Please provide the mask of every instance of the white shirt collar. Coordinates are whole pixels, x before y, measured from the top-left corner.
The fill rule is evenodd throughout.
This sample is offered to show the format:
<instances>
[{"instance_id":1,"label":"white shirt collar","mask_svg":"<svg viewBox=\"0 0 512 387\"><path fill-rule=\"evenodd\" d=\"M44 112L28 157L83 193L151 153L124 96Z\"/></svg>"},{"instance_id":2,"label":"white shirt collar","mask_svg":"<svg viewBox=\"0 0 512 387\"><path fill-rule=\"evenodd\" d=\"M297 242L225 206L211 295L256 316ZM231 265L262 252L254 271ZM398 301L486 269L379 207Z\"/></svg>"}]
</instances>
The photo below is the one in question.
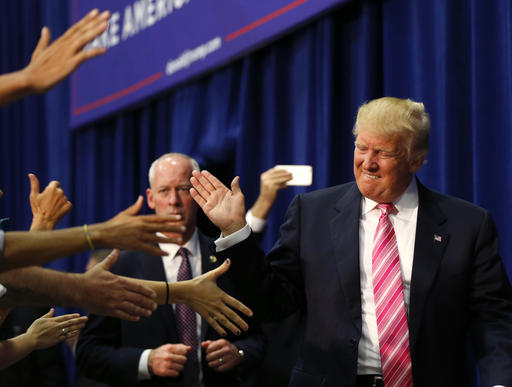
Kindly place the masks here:
<instances>
[{"instance_id":1,"label":"white shirt collar","mask_svg":"<svg viewBox=\"0 0 512 387\"><path fill-rule=\"evenodd\" d=\"M397 210L397 217L409 218L414 212L414 211L418 206L418 193L416 180L414 175L409 185L406 190L397 200L393 202L394 205ZM378 203L368 198L363 196L361 203L361 216L363 217L372 211L375 210Z\"/></svg>"},{"instance_id":2,"label":"white shirt collar","mask_svg":"<svg viewBox=\"0 0 512 387\"><path fill-rule=\"evenodd\" d=\"M162 250L167 252L170 255L162 258L169 258L174 259L179 249L183 247L187 249L189 253L189 257L201 256L199 250L199 245L198 232L196 227L190 239L183 245L181 246L177 244L173 243L160 243L159 246ZM166 237L162 233L157 233L158 236Z\"/></svg>"}]
</instances>

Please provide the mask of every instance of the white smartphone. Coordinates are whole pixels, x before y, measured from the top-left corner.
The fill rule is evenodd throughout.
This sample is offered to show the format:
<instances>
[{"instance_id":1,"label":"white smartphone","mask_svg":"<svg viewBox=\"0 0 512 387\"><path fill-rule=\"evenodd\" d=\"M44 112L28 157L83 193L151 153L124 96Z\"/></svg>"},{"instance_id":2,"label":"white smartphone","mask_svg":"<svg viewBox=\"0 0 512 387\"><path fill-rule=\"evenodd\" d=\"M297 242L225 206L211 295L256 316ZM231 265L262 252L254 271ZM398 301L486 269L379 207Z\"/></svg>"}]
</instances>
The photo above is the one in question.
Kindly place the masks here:
<instances>
[{"instance_id":1,"label":"white smartphone","mask_svg":"<svg viewBox=\"0 0 512 387\"><path fill-rule=\"evenodd\" d=\"M278 169L284 169L293 174L292 180L288 181L286 185L299 186L310 186L312 183L313 171L312 166L308 165L276 165L275 168Z\"/></svg>"}]
</instances>

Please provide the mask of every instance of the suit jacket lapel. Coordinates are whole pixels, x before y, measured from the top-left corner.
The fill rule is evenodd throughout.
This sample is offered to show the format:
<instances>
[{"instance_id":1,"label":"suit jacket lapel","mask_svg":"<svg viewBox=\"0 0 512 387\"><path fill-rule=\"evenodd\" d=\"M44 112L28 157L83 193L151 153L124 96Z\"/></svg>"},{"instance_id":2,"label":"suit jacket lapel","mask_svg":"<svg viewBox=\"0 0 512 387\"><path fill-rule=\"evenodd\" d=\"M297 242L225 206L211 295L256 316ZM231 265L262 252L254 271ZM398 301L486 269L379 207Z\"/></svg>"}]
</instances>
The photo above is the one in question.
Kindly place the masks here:
<instances>
[{"instance_id":1,"label":"suit jacket lapel","mask_svg":"<svg viewBox=\"0 0 512 387\"><path fill-rule=\"evenodd\" d=\"M334 213L330 222L330 230L332 246L336 256L336 265L338 274L345 298L346 303L349 308L352 321L356 322L357 328L361 330L361 301L360 278L359 253L359 220L361 195L355 182L337 202L333 210Z\"/></svg>"},{"instance_id":2,"label":"suit jacket lapel","mask_svg":"<svg viewBox=\"0 0 512 387\"><path fill-rule=\"evenodd\" d=\"M433 197L433 193L417 181L418 185L419 204L417 220L414 254L410 292L409 325L411 350L413 351L421 326L422 319L427 298L438 271L445 248L449 239L449 235L443 227L446 217L437 204Z\"/></svg>"}]
</instances>

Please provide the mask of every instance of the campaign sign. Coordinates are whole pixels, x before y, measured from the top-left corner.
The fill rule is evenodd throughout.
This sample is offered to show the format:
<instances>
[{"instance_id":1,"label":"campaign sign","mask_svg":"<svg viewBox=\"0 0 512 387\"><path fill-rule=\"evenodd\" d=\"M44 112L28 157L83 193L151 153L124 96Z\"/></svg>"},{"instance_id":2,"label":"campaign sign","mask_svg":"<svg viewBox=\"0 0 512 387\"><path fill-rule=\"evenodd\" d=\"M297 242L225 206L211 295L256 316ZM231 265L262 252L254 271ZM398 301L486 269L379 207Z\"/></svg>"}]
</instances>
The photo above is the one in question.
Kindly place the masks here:
<instances>
[{"instance_id":1,"label":"campaign sign","mask_svg":"<svg viewBox=\"0 0 512 387\"><path fill-rule=\"evenodd\" d=\"M111 12L108 29L85 48L98 47L107 47L106 54L86 62L71 77L71 126L75 128L112 113L218 66L267 41L273 37L333 6L349 0L71 0L72 23L79 20L92 9L107 10Z\"/></svg>"}]
</instances>

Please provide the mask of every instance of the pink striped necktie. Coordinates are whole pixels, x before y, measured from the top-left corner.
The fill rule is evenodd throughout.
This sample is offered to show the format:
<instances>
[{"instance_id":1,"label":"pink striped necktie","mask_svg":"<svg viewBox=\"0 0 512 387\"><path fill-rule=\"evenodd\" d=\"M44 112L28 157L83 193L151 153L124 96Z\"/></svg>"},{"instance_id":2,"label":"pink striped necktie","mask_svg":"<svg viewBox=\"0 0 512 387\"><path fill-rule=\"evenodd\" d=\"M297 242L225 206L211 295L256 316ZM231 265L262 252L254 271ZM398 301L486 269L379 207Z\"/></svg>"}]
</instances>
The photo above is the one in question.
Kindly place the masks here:
<instances>
[{"instance_id":1,"label":"pink striped necktie","mask_svg":"<svg viewBox=\"0 0 512 387\"><path fill-rule=\"evenodd\" d=\"M409 332L403 293L401 271L397 243L393 226L388 216L395 208L391 203L380 203L376 206L381 210L381 214L374 238L374 244L372 256L373 282L382 369L384 385L388 387L405 387L413 386L411 361L409 343Z\"/></svg>"}]
</instances>

